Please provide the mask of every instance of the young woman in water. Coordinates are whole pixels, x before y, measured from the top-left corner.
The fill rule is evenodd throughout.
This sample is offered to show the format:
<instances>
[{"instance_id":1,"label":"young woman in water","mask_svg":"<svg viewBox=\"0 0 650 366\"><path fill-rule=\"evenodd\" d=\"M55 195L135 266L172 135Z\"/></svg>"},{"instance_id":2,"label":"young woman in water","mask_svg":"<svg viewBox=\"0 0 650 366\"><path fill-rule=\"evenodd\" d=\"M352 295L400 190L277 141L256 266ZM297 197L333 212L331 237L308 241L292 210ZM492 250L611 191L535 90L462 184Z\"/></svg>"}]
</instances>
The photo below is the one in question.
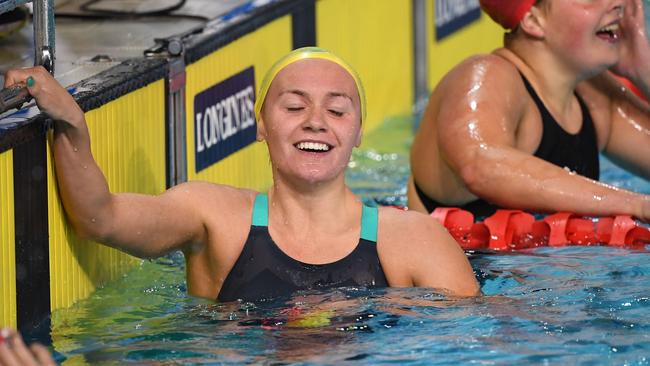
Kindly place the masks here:
<instances>
[{"instance_id":1,"label":"young woman in water","mask_svg":"<svg viewBox=\"0 0 650 366\"><path fill-rule=\"evenodd\" d=\"M457 296L478 295L477 283L464 253L442 226L425 215L388 208L365 207L344 183L344 175L352 150L361 140L361 127L365 111L365 97L359 78L349 65L328 51L314 48L295 50L276 63L262 82L256 104L258 140L267 142L273 175L273 184L267 195L249 190L203 182L185 182L157 196L126 193L112 194L91 153L89 136L83 113L70 95L42 68L12 70L6 74L6 85L26 82L39 107L55 121L53 151L59 190L69 221L79 236L97 241L140 257L158 257L175 250L182 250L186 259L188 292L192 295L223 301L247 300L288 295L297 290L330 288L342 286L393 287L415 286L436 288Z\"/></svg>"},{"instance_id":2,"label":"young woman in water","mask_svg":"<svg viewBox=\"0 0 650 366\"><path fill-rule=\"evenodd\" d=\"M441 81L433 92L412 146L411 157L412 173L408 189L409 208L423 212L431 212L438 206L460 206L480 216L490 214L500 207L546 212L564 211L593 215L630 214L646 222L650 221L650 196L615 188L599 182L599 152L642 177L650 178L650 106L620 84L610 70L631 80L646 96L650 98L650 46L646 33L642 0L481 0L482 9L507 30L503 47L490 54L471 57L455 67Z\"/></svg>"}]
</instances>

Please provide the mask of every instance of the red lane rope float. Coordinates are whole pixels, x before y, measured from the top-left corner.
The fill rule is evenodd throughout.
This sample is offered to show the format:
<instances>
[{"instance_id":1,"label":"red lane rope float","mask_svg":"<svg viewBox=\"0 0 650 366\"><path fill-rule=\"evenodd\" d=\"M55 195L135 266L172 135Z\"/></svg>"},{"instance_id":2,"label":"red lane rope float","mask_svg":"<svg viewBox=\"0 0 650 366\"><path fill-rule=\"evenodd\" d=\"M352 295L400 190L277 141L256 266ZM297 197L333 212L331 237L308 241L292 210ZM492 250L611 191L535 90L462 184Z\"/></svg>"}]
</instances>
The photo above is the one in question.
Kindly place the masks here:
<instances>
[{"instance_id":1,"label":"red lane rope float","mask_svg":"<svg viewBox=\"0 0 650 366\"><path fill-rule=\"evenodd\" d=\"M602 217L596 220L571 213L558 213L546 216L541 220L536 220L532 214L517 210L499 210L494 214L481 222L474 222L473 213L457 208L442 207L437 209L430 215L444 225L463 249L516 250L544 246L589 245L601 245L639 247L650 244L650 229L639 225L629 216Z\"/></svg>"}]
</instances>

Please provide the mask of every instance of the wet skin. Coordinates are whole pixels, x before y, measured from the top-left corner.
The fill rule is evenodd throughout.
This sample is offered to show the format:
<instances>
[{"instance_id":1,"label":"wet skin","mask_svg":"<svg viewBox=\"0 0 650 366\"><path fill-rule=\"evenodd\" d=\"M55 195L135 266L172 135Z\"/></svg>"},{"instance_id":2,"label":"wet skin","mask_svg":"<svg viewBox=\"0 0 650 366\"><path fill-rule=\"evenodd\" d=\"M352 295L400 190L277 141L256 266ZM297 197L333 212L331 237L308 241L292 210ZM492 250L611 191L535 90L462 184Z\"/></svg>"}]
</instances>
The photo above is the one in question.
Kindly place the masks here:
<instances>
[{"instance_id":1,"label":"wet skin","mask_svg":"<svg viewBox=\"0 0 650 366\"><path fill-rule=\"evenodd\" d=\"M433 92L412 146L411 157L412 174L408 195L410 209L425 212L424 207L415 193L412 178L432 198L447 205L461 205L480 197L501 206L545 212L566 211L595 215L628 214L646 221L650 220L650 197L611 187L571 173L533 156L542 138L541 116L520 77L519 71L528 79L560 126L570 134L581 130L583 117L575 93L579 94L586 103L595 124L599 150L633 172L647 179L650 175L650 107L619 84L607 69L615 70L631 80L650 97L650 46L645 35L642 3L638 0L561 0L545 0L526 15L517 30L505 38L506 46L488 55L475 56L459 64L444 77Z\"/></svg>"}]
</instances>

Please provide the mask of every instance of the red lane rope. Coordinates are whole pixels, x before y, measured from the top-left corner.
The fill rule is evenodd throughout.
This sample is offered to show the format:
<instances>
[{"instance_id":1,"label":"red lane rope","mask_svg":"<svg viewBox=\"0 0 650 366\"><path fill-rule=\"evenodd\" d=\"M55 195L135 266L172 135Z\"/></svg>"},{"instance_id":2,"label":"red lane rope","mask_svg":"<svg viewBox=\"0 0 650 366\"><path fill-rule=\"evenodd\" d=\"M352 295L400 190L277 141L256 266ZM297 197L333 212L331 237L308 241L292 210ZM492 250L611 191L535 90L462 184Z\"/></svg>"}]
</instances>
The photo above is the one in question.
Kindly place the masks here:
<instances>
[{"instance_id":1,"label":"red lane rope","mask_svg":"<svg viewBox=\"0 0 650 366\"><path fill-rule=\"evenodd\" d=\"M650 229L641 226L629 216L620 216L592 218L562 212L549 215L538 221L533 215L519 210L499 210L494 214L481 222L475 222L471 213L460 208L436 208L431 216L445 226L454 239L465 249L516 250L544 246L591 245L601 245L635 247L640 247L650 244Z\"/></svg>"}]
</instances>

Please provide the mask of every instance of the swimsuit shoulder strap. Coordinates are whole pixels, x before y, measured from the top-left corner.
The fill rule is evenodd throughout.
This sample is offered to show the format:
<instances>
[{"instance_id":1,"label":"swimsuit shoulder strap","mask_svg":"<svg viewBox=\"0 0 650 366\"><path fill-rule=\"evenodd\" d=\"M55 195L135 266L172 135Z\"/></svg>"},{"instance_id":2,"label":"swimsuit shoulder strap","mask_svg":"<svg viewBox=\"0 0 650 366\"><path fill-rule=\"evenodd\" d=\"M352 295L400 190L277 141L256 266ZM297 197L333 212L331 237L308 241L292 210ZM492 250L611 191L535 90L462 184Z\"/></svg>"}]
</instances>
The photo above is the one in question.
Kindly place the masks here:
<instances>
[{"instance_id":1,"label":"swimsuit shoulder strap","mask_svg":"<svg viewBox=\"0 0 650 366\"><path fill-rule=\"evenodd\" d=\"M260 193L256 196L253 209L252 216L252 226L268 226L268 195Z\"/></svg>"},{"instance_id":2,"label":"swimsuit shoulder strap","mask_svg":"<svg viewBox=\"0 0 650 366\"><path fill-rule=\"evenodd\" d=\"M576 92L575 95L581 108L583 116L583 124L586 120L587 124L587 127L594 128L593 125L593 120L591 116L591 114L587 105L580 95Z\"/></svg>"},{"instance_id":3,"label":"swimsuit shoulder strap","mask_svg":"<svg viewBox=\"0 0 650 366\"><path fill-rule=\"evenodd\" d=\"M524 73L519 72L519 73L526 88L529 94L533 99L533 100L538 107L543 116L542 117L545 115L552 118L549 111L548 110L541 99L528 80L523 74Z\"/></svg>"},{"instance_id":4,"label":"swimsuit shoulder strap","mask_svg":"<svg viewBox=\"0 0 650 366\"><path fill-rule=\"evenodd\" d=\"M361 233L360 238L368 241L375 242L377 241L378 220L378 211L377 207L370 207L363 204L361 223ZM268 226L268 196L265 194L258 194L255 199L252 215L252 226Z\"/></svg>"},{"instance_id":5,"label":"swimsuit shoulder strap","mask_svg":"<svg viewBox=\"0 0 650 366\"><path fill-rule=\"evenodd\" d=\"M373 242L377 242L378 220L378 207L371 207L363 205L362 211L361 228L361 233L360 237L365 240Z\"/></svg>"},{"instance_id":6,"label":"swimsuit shoulder strap","mask_svg":"<svg viewBox=\"0 0 650 366\"><path fill-rule=\"evenodd\" d=\"M564 134L573 136L564 130L553 117L541 99L525 76L520 71L519 73L527 90L538 107L542 116L542 121L546 127L547 123L554 126ZM593 121L587 105L577 92L575 94L583 115L583 122L580 129L577 134L578 135L586 133L592 133L588 130L593 129Z\"/></svg>"}]
</instances>

